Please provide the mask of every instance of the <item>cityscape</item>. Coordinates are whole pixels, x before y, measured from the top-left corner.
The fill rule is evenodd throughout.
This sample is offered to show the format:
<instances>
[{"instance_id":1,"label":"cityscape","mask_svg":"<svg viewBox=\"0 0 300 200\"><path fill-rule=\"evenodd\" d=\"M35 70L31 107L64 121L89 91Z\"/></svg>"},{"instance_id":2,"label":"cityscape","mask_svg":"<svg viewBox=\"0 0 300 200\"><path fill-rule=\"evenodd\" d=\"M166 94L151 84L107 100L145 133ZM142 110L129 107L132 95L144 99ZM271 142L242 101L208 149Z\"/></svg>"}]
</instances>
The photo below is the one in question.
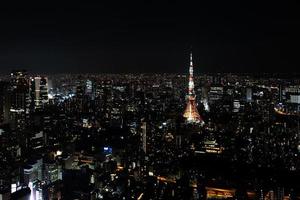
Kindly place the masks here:
<instances>
[{"instance_id":1,"label":"cityscape","mask_svg":"<svg viewBox=\"0 0 300 200\"><path fill-rule=\"evenodd\" d=\"M28 10L41 15L41 19L24 14L22 6L16 10L22 11L12 19L3 19L0 13L0 22L4 27L17 21L33 25L22 33L0 33L0 42L5 46L10 45L11 40L16 40L5 51L0 47L0 102L0 200L178 200L215 200L219 199L238 200L300 200L300 75L290 67L300 65L298 58L286 59L289 52L294 50L292 44L287 43L297 34L294 44L299 43L298 32L290 27L292 23L300 22L300 18L293 16L287 19L270 11L263 13L276 21L268 21L269 17L262 17L257 10L254 18L250 8L238 18L224 20L204 36L197 33L206 31L196 25L206 23L198 21L199 13L188 15L184 24L179 23L177 15L172 17L173 12L164 8L181 9L181 4L171 3L163 4L159 14L152 16L152 9L158 5L143 3L145 15L125 15L121 5L112 6L120 15L112 14L104 4L79 3L74 7L68 4L55 5L53 11L47 6ZM276 51L275 44L268 47L270 38L276 40L278 49L289 46L282 55L275 58L264 68L265 62L257 58L254 65L249 57L235 58L256 45L270 50L266 58ZM149 36L159 34L166 35L182 27L191 27L191 36L180 31L165 41L165 37ZM266 22L267 26L263 28L269 35L261 36L257 44L252 44L248 36L261 30ZM270 24L284 24L289 35L288 40L282 32L273 31ZM234 30L240 29L238 40L228 39L226 35L237 34L222 28L222 23ZM259 27L250 34L248 29L233 27L242 26L254 27L253 23ZM283 73L275 68L283 63L290 64ZM102 12L95 21L89 19L93 12L99 13L100 7ZM236 41L246 47L238 47L233 54L230 46L236 45ZM221 49L226 47L221 56L216 52L212 55L212 48ZM92 34L96 32L107 39L99 41ZM226 4L224 8L235 11L237 7ZM225 35L217 36L214 29L222 30ZM103 17L106 25L95 27ZM22 37L12 39L6 35L15 34ZM90 22L80 23L79 15ZM76 16L75 21L68 21L70 15ZM72 33L74 27L85 30ZM42 52L55 46L55 50L47 50L47 56ZM245 20L247 25L236 25ZM29 48L20 53L18 48ZM221 16L229 14L222 9ZM136 7L129 6L128 10L133 11ZM21 46L13 49L15 42ZM49 55L53 56L51 62L47 59ZM136 37L133 33L146 35ZM175 40L180 44L171 46ZM249 16L255 23L246 20ZM288 8L283 14L293 10ZM215 19L207 19L210 24ZM256 66L247 68L248 64Z\"/></svg>"}]
</instances>

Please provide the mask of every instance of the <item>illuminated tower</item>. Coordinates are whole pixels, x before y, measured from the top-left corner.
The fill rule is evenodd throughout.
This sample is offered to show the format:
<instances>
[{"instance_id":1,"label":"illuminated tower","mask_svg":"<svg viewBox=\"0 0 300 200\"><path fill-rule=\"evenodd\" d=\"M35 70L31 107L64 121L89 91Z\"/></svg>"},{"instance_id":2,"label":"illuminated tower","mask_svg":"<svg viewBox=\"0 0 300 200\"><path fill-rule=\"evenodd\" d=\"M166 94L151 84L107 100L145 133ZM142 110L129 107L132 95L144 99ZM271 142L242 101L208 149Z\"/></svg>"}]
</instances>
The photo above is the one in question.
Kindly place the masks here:
<instances>
[{"instance_id":1,"label":"illuminated tower","mask_svg":"<svg viewBox=\"0 0 300 200\"><path fill-rule=\"evenodd\" d=\"M190 59L189 76L188 94L187 97L187 105L183 115L186 120L187 123L198 123L203 124L204 122L198 112L196 105L196 97L194 89L194 82L193 73L193 69L192 52L190 55Z\"/></svg>"}]
</instances>

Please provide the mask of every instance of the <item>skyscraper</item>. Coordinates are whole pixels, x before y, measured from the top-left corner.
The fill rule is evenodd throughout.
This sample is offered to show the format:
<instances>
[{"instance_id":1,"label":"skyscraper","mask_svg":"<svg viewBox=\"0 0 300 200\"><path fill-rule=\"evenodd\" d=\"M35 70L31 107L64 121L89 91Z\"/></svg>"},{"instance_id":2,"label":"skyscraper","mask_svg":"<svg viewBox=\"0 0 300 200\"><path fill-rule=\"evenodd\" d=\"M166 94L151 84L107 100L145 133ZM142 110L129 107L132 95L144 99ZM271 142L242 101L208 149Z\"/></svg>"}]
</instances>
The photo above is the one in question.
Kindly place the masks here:
<instances>
[{"instance_id":1,"label":"skyscraper","mask_svg":"<svg viewBox=\"0 0 300 200\"><path fill-rule=\"evenodd\" d=\"M25 127L25 121L26 119L29 115L29 88L28 81L26 75L26 71L22 70L17 70L19 71L13 71L11 74L11 98L10 119L12 126L13 129L18 130L23 130Z\"/></svg>"},{"instance_id":2,"label":"skyscraper","mask_svg":"<svg viewBox=\"0 0 300 200\"><path fill-rule=\"evenodd\" d=\"M30 79L30 87L31 109L32 110L40 109L44 104L48 103L48 78L46 77L37 76Z\"/></svg>"},{"instance_id":3,"label":"skyscraper","mask_svg":"<svg viewBox=\"0 0 300 200\"><path fill-rule=\"evenodd\" d=\"M141 127L142 129L142 148L145 154L147 153L147 133L146 122L143 122Z\"/></svg>"},{"instance_id":4,"label":"skyscraper","mask_svg":"<svg viewBox=\"0 0 300 200\"><path fill-rule=\"evenodd\" d=\"M188 92L187 99L187 103L186 108L183 115L186 120L187 123L198 123L203 124L204 122L199 114L199 113L196 106L196 97L194 89L194 85L193 68L192 53L190 53L190 58L189 77Z\"/></svg>"},{"instance_id":5,"label":"skyscraper","mask_svg":"<svg viewBox=\"0 0 300 200\"><path fill-rule=\"evenodd\" d=\"M10 83L1 81L0 84L0 124L9 122L11 101L11 94L9 88L9 84Z\"/></svg>"}]
</instances>

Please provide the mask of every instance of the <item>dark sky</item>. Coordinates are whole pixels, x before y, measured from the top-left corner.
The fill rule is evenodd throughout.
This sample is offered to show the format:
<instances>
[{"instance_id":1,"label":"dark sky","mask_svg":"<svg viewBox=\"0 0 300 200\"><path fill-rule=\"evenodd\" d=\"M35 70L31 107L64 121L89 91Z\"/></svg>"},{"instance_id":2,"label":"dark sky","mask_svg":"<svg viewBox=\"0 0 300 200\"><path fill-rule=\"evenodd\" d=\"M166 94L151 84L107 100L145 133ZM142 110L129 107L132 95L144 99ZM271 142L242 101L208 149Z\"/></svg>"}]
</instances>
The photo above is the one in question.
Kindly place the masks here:
<instances>
[{"instance_id":1,"label":"dark sky","mask_svg":"<svg viewBox=\"0 0 300 200\"><path fill-rule=\"evenodd\" d=\"M87 1L74 1L66 3L49 1L39 1L31 4L27 2L21 4L16 1L10 4L0 4L0 73L6 73L14 68L26 68L35 73L88 72L108 72L112 73L125 72L187 72L190 47L193 47L196 73L209 72L300 72L300 28L300 17L299 6L285 3L287 1L275 2L261 2L245 1L228 3L228 1L197 1L198 3L186 1L137 1L115 1L111 0L104 3L84 3Z\"/></svg>"}]
</instances>

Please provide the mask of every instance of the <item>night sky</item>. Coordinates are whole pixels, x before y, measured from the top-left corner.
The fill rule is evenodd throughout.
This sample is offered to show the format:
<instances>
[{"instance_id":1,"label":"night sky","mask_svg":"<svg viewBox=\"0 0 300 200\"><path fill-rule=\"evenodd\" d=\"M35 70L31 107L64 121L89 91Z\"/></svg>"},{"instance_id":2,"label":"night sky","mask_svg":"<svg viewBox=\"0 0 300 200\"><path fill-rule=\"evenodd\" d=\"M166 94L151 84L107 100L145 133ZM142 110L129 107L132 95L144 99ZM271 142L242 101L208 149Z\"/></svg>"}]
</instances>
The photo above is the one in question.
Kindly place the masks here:
<instances>
[{"instance_id":1,"label":"night sky","mask_svg":"<svg viewBox=\"0 0 300 200\"><path fill-rule=\"evenodd\" d=\"M125 1L108 1L111 3L83 3L86 1L74 1L68 3L45 1L49 3L20 3L16 1L13 3L0 5L0 73L8 73L11 69L26 68L31 72L50 73L107 72L111 73L146 72L156 72L187 73L188 67L189 52L192 45L195 65L195 73L218 72L300 72L300 25L300 17L299 6L285 3L286 1L277 2L254 3L250 1L242 1L243 3L223 1L201 1L197 4L186 1L140 1L129 3Z\"/></svg>"}]
</instances>

